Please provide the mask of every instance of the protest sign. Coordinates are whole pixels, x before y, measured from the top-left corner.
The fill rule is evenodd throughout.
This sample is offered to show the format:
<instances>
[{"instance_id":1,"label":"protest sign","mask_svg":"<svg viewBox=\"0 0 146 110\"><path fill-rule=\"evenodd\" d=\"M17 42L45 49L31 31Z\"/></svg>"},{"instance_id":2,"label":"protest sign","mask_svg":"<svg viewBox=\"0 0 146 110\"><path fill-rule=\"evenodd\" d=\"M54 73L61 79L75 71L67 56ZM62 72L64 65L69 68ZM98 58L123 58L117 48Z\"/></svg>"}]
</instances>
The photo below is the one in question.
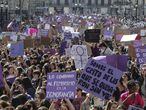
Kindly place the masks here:
<instances>
[{"instance_id":1,"label":"protest sign","mask_svg":"<svg viewBox=\"0 0 146 110\"><path fill-rule=\"evenodd\" d=\"M34 37L36 37L38 30L34 28L29 28L28 31L28 35Z\"/></svg>"},{"instance_id":2,"label":"protest sign","mask_svg":"<svg viewBox=\"0 0 146 110\"><path fill-rule=\"evenodd\" d=\"M30 37L27 37L27 38L23 40L24 44L24 48L26 49L27 48L33 48L34 44L34 40Z\"/></svg>"},{"instance_id":3,"label":"protest sign","mask_svg":"<svg viewBox=\"0 0 146 110\"><path fill-rule=\"evenodd\" d=\"M65 49L67 48L67 41L62 41L60 44L59 54L62 55L66 54L65 53Z\"/></svg>"},{"instance_id":4,"label":"protest sign","mask_svg":"<svg viewBox=\"0 0 146 110\"><path fill-rule=\"evenodd\" d=\"M49 36L48 33L49 35L49 30L45 29L39 29L38 34L38 36L43 37L48 37Z\"/></svg>"},{"instance_id":5,"label":"protest sign","mask_svg":"<svg viewBox=\"0 0 146 110\"><path fill-rule=\"evenodd\" d=\"M62 29L65 33L65 31L74 32L74 28L69 26L62 26Z\"/></svg>"},{"instance_id":6,"label":"protest sign","mask_svg":"<svg viewBox=\"0 0 146 110\"><path fill-rule=\"evenodd\" d=\"M22 56L24 53L24 43L21 41L15 43L11 43L10 49L10 53L9 53L11 57L13 57Z\"/></svg>"},{"instance_id":7,"label":"protest sign","mask_svg":"<svg viewBox=\"0 0 146 110\"><path fill-rule=\"evenodd\" d=\"M136 56L135 47L133 45L129 45L128 48L128 55L131 57L136 58Z\"/></svg>"},{"instance_id":8,"label":"protest sign","mask_svg":"<svg viewBox=\"0 0 146 110\"><path fill-rule=\"evenodd\" d=\"M71 57L71 48L67 48L66 50L65 48L65 54L67 57Z\"/></svg>"},{"instance_id":9,"label":"protest sign","mask_svg":"<svg viewBox=\"0 0 146 110\"><path fill-rule=\"evenodd\" d=\"M142 37L141 40L143 44L146 44L146 37Z\"/></svg>"},{"instance_id":10,"label":"protest sign","mask_svg":"<svg viewBox=\"0 0 146 110\"><path fill-rule=\"evenodd\" d=\"M142 41L140 40L136 40L134 41L133 42L133 46L136 47L142 46Z\"/></svg>"},{"instance_id":11,"label":"protest sign","mask_svg":"<svg viewBox=\"0 0 146 110\"><path fill-rule=\"evenodd\" d=\"M135 52L136 50L136 55L138 64L142 65L143 64L146 62L146 46L139 46L141 47L136 47Z\"/></svg>"},{"instance_id":12,"label":"protest sign","mask_svg":"<svg viewBox=\"0 0 146 110\"><path fill-rule=\"evenodd\" d=\"M115 35L115 40L117 41L121 41L121 40L123 36L122 34L117 34L119 35Z\"/></svg>"},{"instance_id":13,"label":"protest sign","mask_svg":"<svg viewBox=\"0 0 146 110\"><path fill-rule=\"evenodd\" d=\"M128 108L128 110L144 110L144 109L134 106L130 105Z\"/></svg>"},{"instance_id":14,"label":"protest sign","mask_svg":"<svg viewBox=\"0 0 146 110\"><path fill-rule=\"evenodd\" d=\"M142 36L142 37L146 36L146 30L142 29L141 31L140 29L140 36Z\"/></svg>"},{"instance_id":15,"label":"protest sign","mask_svg":"<svg viewBox=\"0 0 146 110\"><path fill-rule=\"evenodd\" d=\"M10 38L11 40L16 42L18 38L18 35L14 34L10 36Z\"/></svg>"},{"instance_id":16,"label":"protest sign","mask_svg":"<svg viewBox=\"0 0 146 110\"><path fill-rule=\"evenodd\" d=\"M64 34L64 40L67 41L72 39L72 33L69 31L65 31Z\"/></svg>"},{"instance_id":17,"label":"protest sign","mask_svg":"<svg viewBox=\"0 0 146 110\"><path fill-rule=\"evenodd\" d=\"M44 29L49 30L50 28L50 24L45 24L45 25Z\"/></svg>"},{"instance_id":18,"label":"protest sign","mask_svg":"<svg viewBox=\"0 0 146 110\"><path fill-rule=\"evenodd\" d=\"M87 47L84 45L73 45L73 46L71 50L71 55L74 60L75 64L75 67L79 69L79 68L83 69L88 61Z\"/></svg>"},{"instance_id":19,"label":"protest sign","mask_svg":"<svg viewBox=\"0 0 146 110\"><path fill-rule=\"evenodd\" d=\"M116 88L116 86L118 83L123 73L119 70L113 67L106 64L93 59L90 59L87 64L83 71L82 75L81 76L78 81L78 87L102 99L110 99L112 95Z\"/></svg>"},{"instance_id":20,"label":"protest sign","mask_svg":"<svg viewBox=\"0 0 146 110\"><path fill-rule=\"evenodd\" d=\"M131 33L130 29L122 29L121 27L117 27L116 25L115 30L114 34L115 33L116 34L127 35L131 34Z\"/></svg>"},{"instance_id":21,"label":"protest sign","mask_svg":"<svg viewBox=\"0 0 146 110\"><path fill-rule=\"evenodd\" d=\"M99 42L100 38L100 36L101 30L99 29L88 29L90 30L86 30L85 33L85 41L88 42Z\"/></svg>"},{"instance_id":22,"label":"protest sign","mask_svg":"<svg viewBox=\"0 0 146 110\"><path fill-rule=\"evenodd\" d=\"M123 35L120 41L123 42L128 42L138 40L142 39L141 38L138 34L132 34L130 35Z\"/></svg>"},{"instance_id":23,"label":"protest sign","mask_svg":"<svg viewBox=\"0 0 146 110\"><path fill-rule=\"evenodd\" d=\"M3 87L3 81L2 83L3 78L2 71L2 67L0 63L0 88Z\"/></svg>"},{"instance_id":24,"label":"protest sign","mask_svg":"<svg viewBox=\"0 0 146 110\"><path fill-rule=\"evenodd\" d=\"M47 93L46 93L47 98L52 99L59 99L66 98L73 99L75 98L76 84L76 73L74 72L70 72L66 73L48 73L47 76L47 84L46 89Z\"/></svg>"},{"instance_id":25,"label":"protest sign","mask_svg":"<svg viewBox=\"0 0 146 110\"><path fill-rule=\"evenodd\" d=\"M48 37L41 37L41 44L44 45L49 45L50 41L50 38Z\"/></svg>"},{"instance_id":26,"label":"protest sign","mask_svg":"<svg viewBox=\"0 0 146 110\"><path fill-rule=\"evenodd\" d=\"M114 35L112 31L113 30L104 30L103 35L105 40L106 39L112 39L113 35Z\"/></svg>"},{"instance_id":27,"label":"protest sign","mask_svg":"<svg viewBox=\"0 0 146 110\"><path fill-rule=\"evenodd\" d=\"M79 38L79 34L81 33L77 32L72 32L71 35L72 33L72 38L76 38L75 37Z\"/></svg>"},{"instance_id":28,"label":"protest sign","mask_svg":"<svg viewBox=\"0 0 146 110\"><path fill-rule=\"evenodd\" d=\"M128 56L124 55L110 55L106 56L102 56L94 57L94 59L100 61L104 63L108 63L107 64L116 68L124 72L127 71L127 66Z\"/></svg>"}]
</instances>

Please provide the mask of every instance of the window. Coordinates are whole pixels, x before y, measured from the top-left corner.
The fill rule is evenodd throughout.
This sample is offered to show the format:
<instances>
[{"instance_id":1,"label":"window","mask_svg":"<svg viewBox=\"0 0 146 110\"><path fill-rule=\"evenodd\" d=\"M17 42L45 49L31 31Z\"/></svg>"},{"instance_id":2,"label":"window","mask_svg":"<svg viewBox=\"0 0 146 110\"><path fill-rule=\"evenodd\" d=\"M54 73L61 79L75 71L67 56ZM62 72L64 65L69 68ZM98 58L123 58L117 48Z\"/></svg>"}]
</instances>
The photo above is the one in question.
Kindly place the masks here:
<instances>
[{"instance_id":1,"label":"window","mask_svg":"<svg viewBox=\"0 0 146 110\"><path fill-rule=\"evenodd\" d=\"M98 0L95 0L95 4L98 5Z\"/></svg>"},{"instance_id":2,"label":"window","mask_svg":"<svg viewBox=\"0 0 146 110\"><path fill-rule=\"evenodd\" d=\"M88 5L92 5L92 1L90 0L88 0Z\"/></svg>"},{"instance_id":3,"label":"window","mask_svg":"<svg viewBox=\"0 0 146 110\"><path fill-rule=\"evenodd\" d=\"M108 0L108 5L111 5L111 0Z\"/></svg>"},{"instance_id":4,"label":"window","mask_svg":"<svg viewBox=\"0 0 146 110\"><path fill-rule=\"evenodd\" d=\"M65 5L69 5L69 1L67 0L65 0Z\"/></svg>"},{"instance_id":5,"label":"window","mask_svg":"<svg viewBox=\"0 0 146 110\"><path fill-rule=\"evenodd\" d=\"M104 6L104 0L101 0L101 6Z\"/></svg>"},{"instance_id":6,"label":"window","mask_svg":"<svg viewBox=\"0 0 146 110\"><path fill-rule=\"evenodd\" d=\"M57 5L60 5L60 0L57 0Z\"/></svg>"}]
</instances>

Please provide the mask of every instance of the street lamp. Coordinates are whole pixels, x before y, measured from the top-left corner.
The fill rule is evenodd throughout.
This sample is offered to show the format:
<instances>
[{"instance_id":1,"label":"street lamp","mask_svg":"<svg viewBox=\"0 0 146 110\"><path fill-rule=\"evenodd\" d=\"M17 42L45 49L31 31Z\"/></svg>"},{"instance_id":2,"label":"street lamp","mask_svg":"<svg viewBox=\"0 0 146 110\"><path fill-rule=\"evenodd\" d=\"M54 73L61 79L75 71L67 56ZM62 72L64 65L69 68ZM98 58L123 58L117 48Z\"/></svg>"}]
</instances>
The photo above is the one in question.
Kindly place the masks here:
<instances>
[{"instance_id":1,"label":"street lamp","mask_svg":"<svg viewBox=\"0 0 146 110\"><path fill-rule=\"evenodd\" d=\"M135 12L136 16L135 14L136 20L137 22L138 17L137 19L138 15L138 4L136 2L135 8L136 14Z\"/></svg>"}]
</instances>

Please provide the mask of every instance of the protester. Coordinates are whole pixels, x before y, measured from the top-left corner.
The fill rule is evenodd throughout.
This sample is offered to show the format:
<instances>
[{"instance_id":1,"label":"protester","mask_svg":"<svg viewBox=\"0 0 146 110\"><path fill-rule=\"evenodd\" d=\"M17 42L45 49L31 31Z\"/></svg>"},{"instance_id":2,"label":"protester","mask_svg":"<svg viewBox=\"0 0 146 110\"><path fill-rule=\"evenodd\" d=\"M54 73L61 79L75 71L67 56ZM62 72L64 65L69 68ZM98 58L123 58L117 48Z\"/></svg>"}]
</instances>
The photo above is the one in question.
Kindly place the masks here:
<instances>
[{"instance_id":1,"label":"protester","mask_svg":"<svg viewBox=\"0 0 146 110\"><path fill-rule=\"evenodd\" d=\"M139 93L137 89L140 89L138 88L137 87L136 82L132 80L130 80L127 85L128 91L124 92L126 93L121 94L121 98L120 98L122 102L124 107L127 109L129 106L130 105L134 105L139 107L142 108L144 107L144 100L143 100L141 95Z\"/></svg>"},{"instance_id":2,"label":"protester","mask_svg":"<svg viewBox=\"0 0 146 110\"><path fill-rule=\"evenodd\" d=\"M11 46L7 46L7 43L4 43L4 38L8 38L4 35L4 36L0 45L0 63L2 67L2 75L1 73L2 81L0 78L0 109L7 110L127 110L132 105L143 109L146 103L146 100L144 105L144 99L146 99L146 82L145 65L141 66L137 60L136 62L136 58L127 55L128 53L126 45L120 43L115 37L117 35L113 35L106 39L103 34L98 42L86 42L84 34L84 31L90 27L94 28L98 27L98 29L112 31L116 32L121 30L117 26L128 29L128 26L133 29L128 21L119 19L115 17L103 15L71 15L73 14L66 15L64 14L60 15L58 14L41 17L36 16L29 19L23 19L20 23L14 19L12 21L7 27L9 32L13 31L17 32L16 37L19 33L19 38L13 44L23 40L24 46L23 55L18 54L21 50L20 48L16 49L11 49ZM85 78L84 81L92 82L90 81L91 75L95 75L94 78L100 77L100 71L91 70L90 76L85 76L86 71L84 69L86 66L87 62L91 60L91 58L98 58L100 57L104 58L102 60L98 61L99 63L103 61L104 64L100 69L105 69L104 65L109 65L113 68L117 68L118 75L113 77L109 76L105 77L106 81L111 77L110 81L115 83L116 88L113 87L107 90L107 92L111 91L111 98L100 97L96 95L93 91L89 92L82 89L78 85L80 78ZM55 98L48 98L48 91L47 86L55 84L64 84L69 85L71 83L57 83L56 79L53 77L58 74L58 78L64 78L63 81L67 81L63 75L67 73L68 76L71 71L76 74L74 82L76 82L75 93L73 98L57 98L57 94ZM79 52L83 54L74 54L77 50L71 50L74 45L81 45L81 44L88 48L79 48ZM63 89L69 89L73 84L67 87L58 86L59 92L61 92L60 88ZM66 37L64 33L66 31L63 26L67 26L67 30L70 34ZM97 80L93 80L93 82L96 87L100 84ZM16 54L16 57L11 56L11 52L14 50L18 50L13 54ZM101 89L102 88L110 87L107 85L100 85ZM119 62L117 56L124 56ZM51 81L51 78L54 78L52 82L56 81L56 83L48 83L48 81ZM108 71L110 75L116 71ZM50 74L54 74L49 80ZM66 52L66 49L69 49L69 52ZM118 80L121 72L122 75ZM124 71L120 68L124 67ZM93 63L93 66L98 66ZM93 88L98 92L98 89ZM124 59L126 55L127 60ZM113 28L117 28L114 31ZM55 90L53 87L52 91ZM70 82L72 79L69 79Z\"/></svg>"}]
</instances>

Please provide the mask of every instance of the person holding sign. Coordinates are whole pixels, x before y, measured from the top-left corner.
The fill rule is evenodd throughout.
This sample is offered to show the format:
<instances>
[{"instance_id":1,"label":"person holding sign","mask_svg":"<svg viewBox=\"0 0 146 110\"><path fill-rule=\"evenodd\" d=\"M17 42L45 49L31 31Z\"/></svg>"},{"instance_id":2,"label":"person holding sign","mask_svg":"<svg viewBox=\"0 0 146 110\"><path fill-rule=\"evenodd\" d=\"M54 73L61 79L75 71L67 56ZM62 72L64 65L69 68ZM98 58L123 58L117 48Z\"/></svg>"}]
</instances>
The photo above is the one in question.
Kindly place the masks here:
<instances>
[{"instance_id":1,"label":"person holding sign","mask_svg":"<svg viewBox=\"0 0 146 110\"><path fill-rule=\"evenodd\" d=\"M59 110L75 110L74 106L72 104L69 99L65 99L60 102L60 106ZM53 101L52 102L52 103L49 109L50 110L56 110L55 107L57 103L57 101L55 100ZM58 108L57 107L57 109L58 109Z\"/></svg>"},{"instance_id":2,"label":"person holding sign","mask_svg":"<svg viewBox=\"0 0 146 110\"><path fill-rule=\"evenodd\" d=\"M122 94L121 93L121 98L120 98L123 105L125 109L126 110L127 110L130 105L137 106L143 108L144 106L144 101L141 96L137 91L138 91L137 88L136 82L132 80L130 80L127 85L128 91Z\"/></svg>"}]
</instances>

